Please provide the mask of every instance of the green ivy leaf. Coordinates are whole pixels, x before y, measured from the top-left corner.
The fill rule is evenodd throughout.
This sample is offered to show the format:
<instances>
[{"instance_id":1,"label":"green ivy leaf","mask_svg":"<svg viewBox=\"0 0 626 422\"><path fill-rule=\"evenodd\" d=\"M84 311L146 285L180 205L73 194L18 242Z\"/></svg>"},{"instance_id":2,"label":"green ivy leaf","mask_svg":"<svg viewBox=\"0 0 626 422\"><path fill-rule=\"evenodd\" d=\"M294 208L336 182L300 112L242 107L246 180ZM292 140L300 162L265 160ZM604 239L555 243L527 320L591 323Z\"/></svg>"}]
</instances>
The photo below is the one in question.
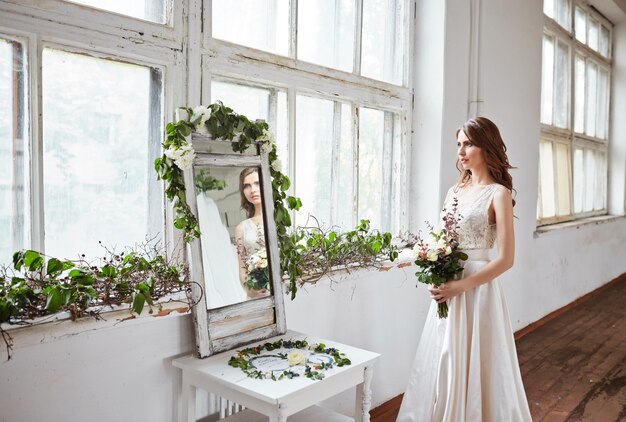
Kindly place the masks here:
<instances>
[{"instance_id":1,"label":"green ivy leaf","mask_svg":"<svg viewBox=\"0 0 626 422\"><path fill-rule=\"evenodd\" d=\"M53 287L47 291L49 291L46 303L46 310L51 313L56 313L65 302L65 296L58 287Z\"/></svg>"},{"instance_id":2,"label":"green ivy leaf","mask_svg":"<svg viewBox=\"0 0 626 422\"><path fill-rule=\"evenodd\" d=\"M140 315L143 310L145 303L146 299L144 295L141 293L135 293L133 294L132 307L132 311Z\"/></svg>"},{"instance_id":3,"label":"green ivy leaf","mask_svg":"<svg viewBox=\"0 0 626 422\"><path fill-rule=\"evenodd\" d=\"M48 261L47 266L47 270L46 272L49 276L63 271L64 267L63 263L59 260L55 258L52 258Z\"/></svg>"},{"instance_id":4,"label":"green ivy leaf","mask_svg":"<svg viewBox=\"0 0 626 422\"><path fill-rule=\"evenodd\" d=\"M24 251L18 251L13 254L13 263L14 269L19 271L20 270L24 263L23 261L24 257Z\"/></svg>"},{"instance_id":5,"label":"green ivy leaf","mask_svg":"<svg viewBox=\"0 0 626 422\"><path fill-rule=\"evenodd\" d=\"M26 250L24 253L24 257L23 262L26 267L28 267L29 271L34 271L41 268L43 264L43 258L40 253L32 250Z\"/></svg>"},{"instance_id":6,"label":"green ivy leaf","mask_svg":"<svg viewBox=\"0 0 626 422\"><path fill-rule=\"evenodd\" d=\"M101 270L101 275L105 277L109 277L113 278L117 276L117 272L115 268L111 265L110 265L106 264L108 265L103 266Z\"/></svg>"}]
</instances>

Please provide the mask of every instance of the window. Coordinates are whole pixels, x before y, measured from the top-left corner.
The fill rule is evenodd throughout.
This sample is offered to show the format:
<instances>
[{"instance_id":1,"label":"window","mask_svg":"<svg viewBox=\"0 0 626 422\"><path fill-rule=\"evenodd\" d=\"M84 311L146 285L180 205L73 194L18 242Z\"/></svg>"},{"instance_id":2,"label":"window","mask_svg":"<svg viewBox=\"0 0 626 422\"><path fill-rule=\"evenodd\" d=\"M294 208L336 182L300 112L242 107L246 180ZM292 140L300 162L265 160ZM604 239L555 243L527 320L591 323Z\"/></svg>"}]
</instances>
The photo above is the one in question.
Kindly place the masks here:
<instances>
[{"instance_id":1,"label":"window","mask_svg":"<svg viewBox=\"0 0 626 422\"><path fill-rule=\"evenodd\" d=\"M131 1L125 0L64 0L109 11L136 18L159 23L167 23L167 7L169 2L166 0L135 0Z\"/></svg>"},{"instance_id":2,"label":"window","mask_svg":"<svg viewBox=\"0 0 626 422\"><path fill-rule=\"evenodd\" d=\"M23 248L27 243L29 222L28 197L28 148L27 135L28 131L26 82L28 78L26 74L25 45L21 42L0 36L0 123L0 181L0 240L0 265L11 262L11 254L16 250Z\"/></svg>"},{"instance_id":3,"label":"window","mask_svg":"<svg viewBox=\"0 0 626 422\"><path fill-rule=\"evenodd\" d=\"M60 42L56 35L53 43L44 36L29 32L27 27L20 30L22 38L9 34L0 34L0 191L0 265L10 264L13 251L26 248L64 259L77 259L81 253L90 261L104 255L104 248L118 250L151 240L157 242L166 241L164 199L162 185L154 174L153 161L160 153L163 134L163 67L136 62L109 52L96 52L95 45L70 47Z\"/></svg>"},{"instance_id":4,"label":"window","mask_svg":"<svg viewBox=\"0 0 626 422\"><path fill-rule=\"evenodd\" d=\"M108 247L130 246L162 233L162 190L152 171L152 162L159 153L161 80L160 72L153 68L97 58L45 47L42 59L43 89L43 184L45 239L44 245L47 254L58 257L75 258L79 252L71 233L81 233L80 252L92 257L101 256L103 251L99 243ZM151 107L153 96L158 106Z\"/></svg>"},{"instance_id":5,"label":"window","mask_svg":"<svg viewBox=\"0 0 626 422\"><path fill-rule=\"evenodd\" d=\"M572 2L568 0L544 0L545 20L543 46L541 116L542 130L540 148L538 218L539 225L605 214L607 210L607 156L609 137L609 103L611 64L611 38L612 24L582 2Z\"/></svg>"},{"instance_id":6,"label":"window","mask_svg":"<svg viewBox=\"0 0 626 422\"><path fill-rule=\"evenodd\" d=\"M404 195L406 176L405 149L412 94L404 81L408 80L408 66L404 61L408 55L408 2L404 0L386 1L373 0L275 1L253 2L248 11L258 6L258 11L241 16L242 24L235 28L224 23L233 6L238 10L248 2L213 0L212 5L212 33L204 40L211 53L204 56L202 81L211 80L209 89L204 89L203 103L221 100L224 104L249 117L266 119L275 133L283 169L292 179L291 193L301 198L304 205L296 215L296 225L352 228L362 219L369 219L373 227L397 233L406 229ZM327 66L342 72L328 72ZM292 30L292 23L297 24L297 31Z\"/></svg>"},{"instance_id":7,"label":"window","mask_svg":"<svg viewBox=\"0 0 626 422\"><path fill-rule=\"evenodd\" d=\"M408 64L408 53L409 3L405 0L318 0L314 1L280 0L212 0L212 37L218 39L272 53L398 85L406 85ZM236 11L237 25L232 24L232 12Z\"/></svg>"}]
</instances>

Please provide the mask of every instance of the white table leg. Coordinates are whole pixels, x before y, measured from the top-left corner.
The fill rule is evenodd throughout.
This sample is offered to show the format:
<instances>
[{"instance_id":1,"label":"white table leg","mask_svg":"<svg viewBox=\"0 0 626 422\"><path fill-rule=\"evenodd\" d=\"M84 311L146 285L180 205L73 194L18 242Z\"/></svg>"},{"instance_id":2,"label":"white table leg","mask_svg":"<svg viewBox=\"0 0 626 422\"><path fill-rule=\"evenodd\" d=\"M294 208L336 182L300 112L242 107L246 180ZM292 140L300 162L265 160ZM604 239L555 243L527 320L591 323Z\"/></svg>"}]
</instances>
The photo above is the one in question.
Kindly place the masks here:
<instances>
[{"instance_id":1,"label":"white table leg","mask_svg":"<svg viewBox=\"0 0 626 422\"><path fill-rule=\"evenodd\" d=\"M356 386L356 397L355 422L370 422L370 417L369 413L371 406L371 382L373 374L373 368L370 366L364 368L364 382Z\"/></svg>"},{"instance_id":2,"label":"white table leg","mask_svg":"<svg viewBox=\"0 0 626 422\"><path fill-rule=\"evenodd\" d=\"M269 416L269 422L286 422L287 418L284 407L280 406L276 408L275 412L272 412Z\"/></svg>"},{"instance_id":3,"label":"white table leg","mask_svg":"<svg viewBox=\"0 0 626 422\"><path fill-rule=\"evenodd\" d=\"M189 382L183 370L182 387L182 395L181 399L182 403L182 415L181 422L196 422L196 387Z\"/></svg>"}]
</instances>

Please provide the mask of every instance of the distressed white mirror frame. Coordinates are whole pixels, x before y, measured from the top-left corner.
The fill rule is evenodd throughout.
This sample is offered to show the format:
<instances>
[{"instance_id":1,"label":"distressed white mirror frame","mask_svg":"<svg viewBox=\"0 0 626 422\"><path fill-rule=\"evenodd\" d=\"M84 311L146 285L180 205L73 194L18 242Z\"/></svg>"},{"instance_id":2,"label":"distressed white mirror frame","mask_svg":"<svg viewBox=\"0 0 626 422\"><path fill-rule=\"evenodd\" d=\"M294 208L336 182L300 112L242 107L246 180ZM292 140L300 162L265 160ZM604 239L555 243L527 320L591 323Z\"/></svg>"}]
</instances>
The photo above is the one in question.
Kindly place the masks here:
<instances>
[{"instance_id":1,"label":"distressed white mirror frame","mask_svg":"<svg viewBox=\"0 0 626 422\"><path fill-rule=\"evenodd\" d=\"M211 138L197 133L192 133L187 139L197 153L192 167L184 171L184 179L187 195L187 201L194 215L198 217L197 199L194 193L194 166L237 167L260 167L260 172L266 247L269 262L272 291L270 296L246 301L214 309L207 309L207 300L203 292L205 284L201 241L198 237L188 244L188 253L192 286L192 298L196 304L192 309L195 331L197 357L204 358L219 352L230 350L241 345L286 333L286 325L276 226L273 218L274 212L271 177L269 167L268 155L262 152L258 145L251 145L249 149L256 149L256 155L244 155L232 152L222 154L202 152L208 150L209 144L217 144ZM226 146L230 150L229 141L219 141L221 151ZM203 222L199 222L201 231Z\"/></svg>"}]
</instances>

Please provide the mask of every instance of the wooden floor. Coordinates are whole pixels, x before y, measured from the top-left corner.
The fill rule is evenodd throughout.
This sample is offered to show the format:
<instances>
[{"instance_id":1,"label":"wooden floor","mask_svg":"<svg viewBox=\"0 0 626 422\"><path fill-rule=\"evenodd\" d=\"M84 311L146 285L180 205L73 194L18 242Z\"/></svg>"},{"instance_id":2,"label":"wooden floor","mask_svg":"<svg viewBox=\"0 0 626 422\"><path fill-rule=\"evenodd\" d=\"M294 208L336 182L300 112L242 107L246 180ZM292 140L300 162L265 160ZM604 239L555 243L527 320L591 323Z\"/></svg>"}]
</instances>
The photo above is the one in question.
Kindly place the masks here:
<instances>
[{"instance_id":1,"label":"wooden floor","mask_svg":"<svg viewBox=\"0 0 626 422\"><path fill-rule=\"evenodd\" d=\"M601 422L626 421L626 279L619 282L577 305L530 332L517 341L517 347L521 370L532 416L534 422L578 421ZM394 422L399 409L401 397L396 398L371 411L372 422Z\"/></svg>"}]
</instances>

